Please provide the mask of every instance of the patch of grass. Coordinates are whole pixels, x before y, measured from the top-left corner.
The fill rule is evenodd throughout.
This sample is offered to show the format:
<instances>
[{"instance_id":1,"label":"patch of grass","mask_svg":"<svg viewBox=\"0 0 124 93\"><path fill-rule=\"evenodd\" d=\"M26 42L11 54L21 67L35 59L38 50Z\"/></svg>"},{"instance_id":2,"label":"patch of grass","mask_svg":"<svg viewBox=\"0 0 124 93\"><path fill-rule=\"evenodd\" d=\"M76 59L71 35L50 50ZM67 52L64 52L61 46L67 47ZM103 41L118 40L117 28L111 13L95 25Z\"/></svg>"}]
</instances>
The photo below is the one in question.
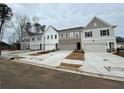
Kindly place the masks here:
<instances>
[{"instance_id":1,"label":"patch of grass","mask_svg":"<svg viewBox=\"0 0 124 93\"><path fill-rule=\"evenodd\" d=\"M82 52L79 52L73 51L71 54L66 57L66 59L70 59L79 60L84 60L85 59L84 54L86 53Z\"/></svg>"}]
</instances>

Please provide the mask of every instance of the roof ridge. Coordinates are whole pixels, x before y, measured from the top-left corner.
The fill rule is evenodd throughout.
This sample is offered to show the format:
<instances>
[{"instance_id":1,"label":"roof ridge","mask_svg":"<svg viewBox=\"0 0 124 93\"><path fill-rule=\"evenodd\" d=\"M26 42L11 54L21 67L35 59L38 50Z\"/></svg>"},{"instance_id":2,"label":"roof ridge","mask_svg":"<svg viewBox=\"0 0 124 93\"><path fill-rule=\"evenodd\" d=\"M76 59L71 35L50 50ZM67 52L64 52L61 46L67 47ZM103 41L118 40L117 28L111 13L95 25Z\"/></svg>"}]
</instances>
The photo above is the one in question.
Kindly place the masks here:
<instances>
[{"instance_id":1,"label":"roof ridge","mask_svg":"<svg viewBox=\"0 0 124 93\"><path fill-rule=\"evenodd\" d=\"M61 29L58 31L69 30L81 28L83 29L85 27L79 26L81 27L75 27L69 28Z\"/></svg>"}]
</instances>

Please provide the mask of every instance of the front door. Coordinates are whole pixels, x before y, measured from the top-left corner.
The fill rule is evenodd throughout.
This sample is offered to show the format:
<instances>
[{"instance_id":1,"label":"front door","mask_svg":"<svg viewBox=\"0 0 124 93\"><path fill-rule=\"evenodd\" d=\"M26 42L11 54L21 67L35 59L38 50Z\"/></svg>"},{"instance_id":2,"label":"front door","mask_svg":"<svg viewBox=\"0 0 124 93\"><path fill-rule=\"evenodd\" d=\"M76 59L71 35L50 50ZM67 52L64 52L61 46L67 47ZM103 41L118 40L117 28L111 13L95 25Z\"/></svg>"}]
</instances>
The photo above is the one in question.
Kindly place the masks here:
<instances>
[{"instance_id":1,"label":"front door","mask_svg":"<svg viewBox=\"0 0 124 93\"><path fill-rule=\"evenodd\" d=\"M79 41L77 44L77 50L80 50L81 49L81 45Z\"/></svg>"},{"instance_id":2,"label":"front door","mask_svg":"<svg viewBox=\"0 0 124 93\"><path fill-rule=\"evenodd\" d=\"M115 51L114 50L114 42L109 42L109 47L111 52Z\"/></svg>"},{"instance_id":3,"label":"front door","mask_svg":"<svg viewBox=\"0 0 124 93\"><path fill-rule=\"evenodd\" d=\"M40 50L42 50L42 44L40 44Z\"/></svg>"},{"instance_id":4,"label":"front door","mask_svg":"<svg viewBox=\"0 0 124 93\"><path fill-rule=\"evenodd\" d=\"M56 51L58 48L58 44L56 42Z\"/></svg>"}]
</instances>

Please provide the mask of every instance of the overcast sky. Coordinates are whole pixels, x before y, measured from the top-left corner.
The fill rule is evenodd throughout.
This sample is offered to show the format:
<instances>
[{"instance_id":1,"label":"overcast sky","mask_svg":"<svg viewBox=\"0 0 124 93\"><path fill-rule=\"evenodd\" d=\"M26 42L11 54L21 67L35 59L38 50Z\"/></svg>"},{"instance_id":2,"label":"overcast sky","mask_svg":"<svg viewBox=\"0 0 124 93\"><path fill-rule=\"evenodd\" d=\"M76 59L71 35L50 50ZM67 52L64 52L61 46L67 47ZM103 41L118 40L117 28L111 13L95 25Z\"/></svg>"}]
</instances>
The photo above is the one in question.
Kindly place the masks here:
<instances>
[{"instance_id":1,"label":"overcast sky","mask_svg":"<svg viewBox=\"0 0 124 93\"><path fill-rule=\"evenodd\" d=\"M116 31L116 35L119 35L124 36L124 4L83 4L85 3L81 4L82 3L78 4L79 3L73 4L65 4L67 3L61 4L35 4L31 3L25 4L21 3L19 4L13 3L15 4L9 3L8 6L12 8L13 12L16 14L24 14L30 17L35 16L41 17L40 18L40 23L43 24L47 25L47 26L51 25L58 29L69 28L79 26L83 26L87 25L88 22L95 16L96 16L110 23L110 24L117 25Z\"/></svg>"}]
</instances>

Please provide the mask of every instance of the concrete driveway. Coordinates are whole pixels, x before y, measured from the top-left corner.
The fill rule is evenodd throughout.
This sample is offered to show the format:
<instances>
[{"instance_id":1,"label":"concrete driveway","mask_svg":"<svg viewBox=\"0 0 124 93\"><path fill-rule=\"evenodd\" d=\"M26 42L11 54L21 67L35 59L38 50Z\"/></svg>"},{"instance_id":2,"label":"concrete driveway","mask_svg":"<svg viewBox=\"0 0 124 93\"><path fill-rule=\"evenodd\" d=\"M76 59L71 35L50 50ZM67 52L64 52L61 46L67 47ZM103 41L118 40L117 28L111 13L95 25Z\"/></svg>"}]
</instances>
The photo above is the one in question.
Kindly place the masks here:
<instances>
[{"instance_id":1,"label":"concrete driveway","mask_svg":"<svg viewBox=\"0 0 124 93\"><path fill-rule=\"evenodd\" d=\"M20 59L21 61L34 62L38 64L41 64L55 67L60 65L63 60L64 60L66 56L70 54L72 51L55 51L57 52L52 52L50 53L37 56L32 56L34 57L30 56L29 56L24 59Z\"/></svg>"},{"instance_id":2,"label":"concrete driveway","mask_svg":"<svg viewBox=\"0 0 124 93\"><path fill-rule=\"evenodd\" d=\"M85 60L83 66L79 68L79 70L88 72L93 73L104 75L107 75L119 77L124 77L124 58L110 53L105 53L91 52L87 52L85 55Z\"/></svg>"},{"instance_id":3,"label":"concrete driveway","mask_svg":"<svg viewBox=\"0 0 124 93\"><path fill-rule=\"evenodd\" d=\"M51 52L49 53L36 56L33 56L29 54L40 52L38 51L25 51L21 50L23 51L6 51L2 52L2 56L9 58L14 57L23 57L17 60L23 62L27 63L30 62L28 63L33 62L31 63L46 65L55 67L60 65L61 63L65 58L67 56L72 52L71 50L67 51L61 51Z\"/></svg>"}]
</instances>

